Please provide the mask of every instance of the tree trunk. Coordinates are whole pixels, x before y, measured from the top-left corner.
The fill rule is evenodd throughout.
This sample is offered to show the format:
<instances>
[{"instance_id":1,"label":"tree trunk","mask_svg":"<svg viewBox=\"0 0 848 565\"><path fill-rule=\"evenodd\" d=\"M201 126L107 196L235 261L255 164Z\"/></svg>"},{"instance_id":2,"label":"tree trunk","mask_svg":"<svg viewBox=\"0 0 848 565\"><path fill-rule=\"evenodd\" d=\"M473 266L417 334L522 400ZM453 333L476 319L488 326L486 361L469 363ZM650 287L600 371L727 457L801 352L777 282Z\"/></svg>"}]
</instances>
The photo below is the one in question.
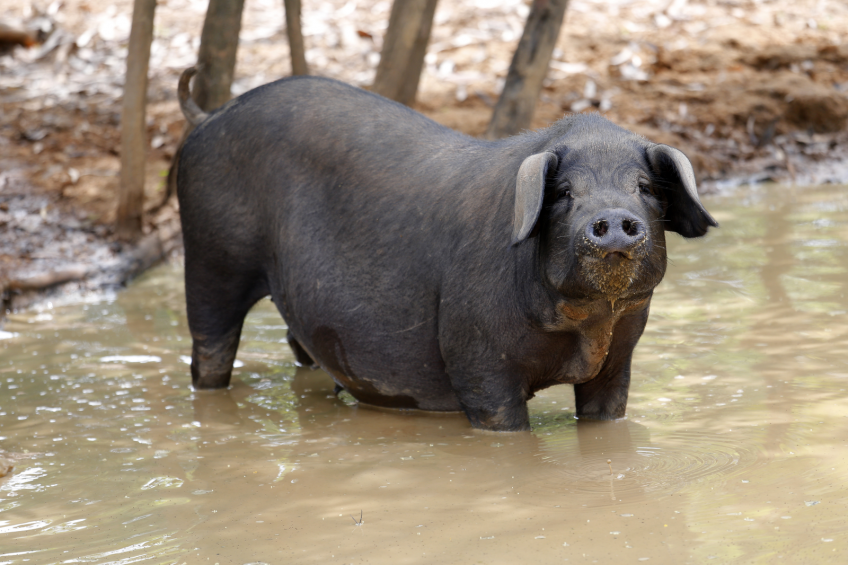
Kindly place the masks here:
<instances>
[{"instance_id":1,"label":"tree trunk","mask_svg":"<svg viewBox=\"0 0 848 565\"><path fill-rule=\"evenodd\" d=\"M301 0L284 0L286 24L287 33L289 41L292 71L292 75L305 75L309 74L305 56L305 52L301 24Z\"/></svg>"},{"instance_id":2,"label":"tree trunk","mask_svg":"<svg viewBox=\"0 0 848 565\"><path fill-rule=\"evenodd\" d=\"M511 63L504 86L486 133L486 138L495 139L516 134L522 130L529 128L535 107L562 24L569 0L534 0L521 38Z\"/></svg>"},{"instance_id":3,"label":"tree trunk","mask_svg":"<svg viewBox=\"0 0 848 565\"><path fill-rule=\"evenodd\" d=\"M134 240L141 236L142 230L146 152L147 143L145 110L150 52L153 35L153 25L156 0L134 0L133 15L128 48L126 77L123 94L121 120L121 168L116 227L117 236L124 240Z\"/></svg>"},{"instance_id":4,"label":"tree trunk","mask_svg":"<svg viewBox=\"0 0 848 565\"><path fill-rule=\"evenodd\" d=\"M244 0L210 0L203 26L198 57L198 72L194 79L192 96L203 111L209 112L225 104L231 98L231 86L233 81ZM164 206L172 195L176 193L176 174L183 144L194 128L187 122L169 169L166 192L163 199L157 208Z\"/></svg>"},{"instance_id":5,"label":"tree trunk","mask_svg":"<svg viewBox=\"0 0 848 565\"><path fill-rule=\"evenodd\" d=\"M233 80L244 0L210 0L202 31L198 59L199 69L194 81L193 97L202 110L209 112L225 104L231 97L231 85Z\"/></svg>"},{"instance_id":6,"label":"tree trunk","mask_svg":"<svg viewBox=\"0 0 848 565\"><path fill-rule=\"evenodd\" d=\"M394 0L391 11L388 29L384 41L373 87L373 92L407 105L414 103L436 7L438 0Z\"/></svg>"}]
</instances>

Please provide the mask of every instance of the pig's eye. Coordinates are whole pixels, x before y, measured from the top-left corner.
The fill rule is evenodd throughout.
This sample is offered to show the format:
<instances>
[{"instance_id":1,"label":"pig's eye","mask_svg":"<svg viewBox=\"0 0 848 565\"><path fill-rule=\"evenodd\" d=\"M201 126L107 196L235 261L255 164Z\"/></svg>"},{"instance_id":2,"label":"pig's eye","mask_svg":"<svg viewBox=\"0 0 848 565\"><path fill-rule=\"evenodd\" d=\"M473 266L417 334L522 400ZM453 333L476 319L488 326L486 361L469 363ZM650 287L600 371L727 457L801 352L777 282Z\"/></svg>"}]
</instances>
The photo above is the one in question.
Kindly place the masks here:
<instances>
[{"instance_id":1,"label":"pig's eye","mask_svg":"<svg viewBox=\"0 0 848 565\"><path fill-rule=\"evenodd\" d=\"M639 190L641 194L651 195L653 194L652 189L652 185L648 179L640 179L638 183Z\"/></svg>"},{"instance_id":2,"label":"pig's eye","mask_svg":"<svg viewBox=\"0 0 848 565\"><path fill-rule=\"evenodd\" d=\"M572 196L570 184L563 184L558 187L557 192L557 198L569 198Z\"/></svg>"}]
</instances>

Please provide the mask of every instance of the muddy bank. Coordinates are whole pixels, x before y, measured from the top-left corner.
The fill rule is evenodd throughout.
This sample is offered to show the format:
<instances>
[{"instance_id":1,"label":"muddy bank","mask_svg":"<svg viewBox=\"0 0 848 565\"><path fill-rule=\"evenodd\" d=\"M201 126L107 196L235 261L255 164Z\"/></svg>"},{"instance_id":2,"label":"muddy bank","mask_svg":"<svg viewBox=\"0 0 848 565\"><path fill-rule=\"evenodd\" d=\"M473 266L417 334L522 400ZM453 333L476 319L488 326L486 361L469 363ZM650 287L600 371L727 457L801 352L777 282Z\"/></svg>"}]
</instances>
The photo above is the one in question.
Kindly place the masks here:
<instances>
[{"instance_id":1,"label":"muddy bank","mask_svg":"<svg viewBox=\"0 0 848 565\"><path fill-rule=\"evenodd\" d=\"M131 246L114 239L110 226L96 221L84 207L77 207L57 194L35 189L22 178L0 171L0 183L3 187L0 211L0 320L8 313L47 299L119 287L155 264L179 251L181 247L181 234L177 212L170 203L150 216L144 238ZM0 160L0 170L21 171L14 161Z\"/></svg>"},{"instance_id":2,"label":"muddy bank","mask_svg":"<svg viewBox=\"0 0 848 565\"><path fill-rule=\"evenodd\" d=\"M739 183L771 181L800 185L848 181L848 43L848 5L836 1L802 0L793 3L708 0L638 0L628 1L575 0L571 3L532 127L543 127L569 112L596 112L651 139L680 147L692 158L703 191L716 191ZM68 0L61 3L21 3L0 9L0 22L33 31L44 43L0 55L0 280L4 311L24 306L50 282L84 290L121 284L141 266L138 249L126 250L112 237L120 156L119 129L120 101L132 1ZM416 108L437 121L471 135L483 134L529 9L523 0L463 0L439 4ZM169 0L158 3L151 59L148 118L149 139L146 210L161 205L168 165L181 135L184 123L176 102L175 88L179 71L194 63L206 4L204 0ZM303 7L304 33L311 72L367 87L373 80L390 7L386 0L330 0ZM234 94L290 74L282 4L277 0L257 0L245 5ZM180 247L176 204L171 202L146 218L144 248L169 252Z\"/></svg>"}]
</instances>

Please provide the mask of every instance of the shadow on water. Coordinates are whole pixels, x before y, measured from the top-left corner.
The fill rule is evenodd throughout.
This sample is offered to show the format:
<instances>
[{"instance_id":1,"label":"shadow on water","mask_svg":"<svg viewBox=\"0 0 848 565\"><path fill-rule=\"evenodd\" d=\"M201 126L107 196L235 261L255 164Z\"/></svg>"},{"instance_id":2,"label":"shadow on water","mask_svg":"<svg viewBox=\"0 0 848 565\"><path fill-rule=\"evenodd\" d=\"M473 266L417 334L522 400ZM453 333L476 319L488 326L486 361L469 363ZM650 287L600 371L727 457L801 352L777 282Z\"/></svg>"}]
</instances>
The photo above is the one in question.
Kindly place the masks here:
<instances>
[{"instance_id":1,"label":"shadow on water","mask_svg":"<svg viewBox=\"0 0 848 565\"><path fill-rule=\"evenodd\" d=\"M576 421L569 387L545 389L530 403L532 433L500 434L473 430L463 415L377 409L335 397L332 380L321 371L296 369L285 341L287 329L270 302L262 301L248 317L230 390L190 391L187 358L190 349L179 270L157 269L120 294L12 316L0 336L0 455L17 465L12 475L0 479L0 563L343 563L625 561L754 563L793 562L839 563L848 552L843 519L848 510L848 452L846 447L848 316L848 196L840 188L772 192L762 189L710 202L723 227L700 242L671 240L672 265L652 304L652 318L634 357L634 376L627 418L616 422Z\"/></svg>"}]
</instances>

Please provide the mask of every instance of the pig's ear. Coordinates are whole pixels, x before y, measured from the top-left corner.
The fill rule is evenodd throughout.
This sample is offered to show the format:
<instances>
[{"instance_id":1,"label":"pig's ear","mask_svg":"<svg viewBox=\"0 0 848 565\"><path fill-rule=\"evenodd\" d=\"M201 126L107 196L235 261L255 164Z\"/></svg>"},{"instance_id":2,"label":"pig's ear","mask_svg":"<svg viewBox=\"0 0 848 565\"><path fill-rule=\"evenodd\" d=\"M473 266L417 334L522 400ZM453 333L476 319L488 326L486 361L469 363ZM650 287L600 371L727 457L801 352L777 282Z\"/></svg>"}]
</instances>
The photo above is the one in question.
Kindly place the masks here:
<instances>
[{"instance_id":1,"label":"pig's ear","mask_svg":"<svg viewBox=\"0 0 848 565\"><path fill-rule=\"evenodd\" d=\"M516 182L514 218L512 244L516 245L527 238L537 222L543 205L546 180L549 173L557 167L558 157L553 152L544 152L527 157L520 166Z\"/></svg>"},{"instance_id":2,"label":"pig's ear","mask_svg":"<svg viewBox=\"0 0 848 565\"><path fill-rule=\"evenodd\" d=\"M665 230L676 232L685 237L696 237L704 235L710 226L718 228L718 223L707 211L699 200L693 168L689 160L681 151L663 144L654 144L647 149L648 160L659 180L658 184L664 194L668 204L664 219Z\"/></svg>"}]
</instances>

